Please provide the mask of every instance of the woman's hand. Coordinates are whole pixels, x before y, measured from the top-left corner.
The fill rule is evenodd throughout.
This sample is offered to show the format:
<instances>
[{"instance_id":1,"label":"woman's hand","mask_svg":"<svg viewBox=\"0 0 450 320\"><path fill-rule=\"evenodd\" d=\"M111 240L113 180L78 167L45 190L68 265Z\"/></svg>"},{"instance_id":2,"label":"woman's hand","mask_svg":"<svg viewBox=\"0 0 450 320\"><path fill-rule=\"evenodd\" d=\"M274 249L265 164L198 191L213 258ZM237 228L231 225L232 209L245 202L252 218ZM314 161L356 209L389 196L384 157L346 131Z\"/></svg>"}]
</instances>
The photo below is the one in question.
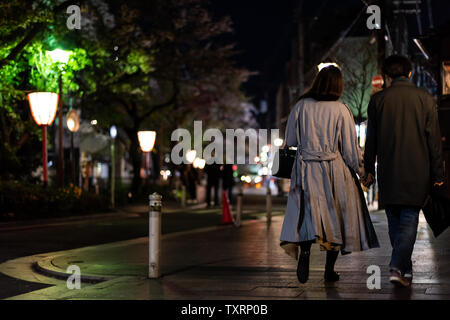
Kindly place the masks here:
<instances>
[{"instance_id":1,"label":"woman's hand","mask_svg":"<svg viewBox=\"0 0 450 320\"><path fill-rule=\"evenodd\" d=\"M373 175L370 173L368 173L368 174L361 178L361 183L367 188L368 188L373 184L375 183L375 179Z\"/></svg>"}]
</instances>

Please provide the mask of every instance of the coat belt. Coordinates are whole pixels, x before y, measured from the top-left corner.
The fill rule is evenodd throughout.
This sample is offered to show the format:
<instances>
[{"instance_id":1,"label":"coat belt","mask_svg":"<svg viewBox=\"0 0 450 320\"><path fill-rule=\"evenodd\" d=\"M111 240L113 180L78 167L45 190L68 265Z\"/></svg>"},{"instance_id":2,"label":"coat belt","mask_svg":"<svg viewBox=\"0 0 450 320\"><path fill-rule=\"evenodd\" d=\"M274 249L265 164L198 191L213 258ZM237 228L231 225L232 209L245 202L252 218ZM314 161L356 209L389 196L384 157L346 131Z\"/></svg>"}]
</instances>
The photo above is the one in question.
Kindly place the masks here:
<instances>
[{"instance_id":1,"label":"coat belt","mask_svg":"<svg viewBox=\"0 0 450 320\"><path fill-rule=\"evenodd\" d=\"M297 151L297 158L299 162L301 174L300 181L297 176L297 185L301 183L301 189L304 190L304 179L305 175L306 163L304 162L313 162L330 161L335 160L338 156L340 152L330 152L314 151L298 148Z\"/></svg>"}]
</instances>

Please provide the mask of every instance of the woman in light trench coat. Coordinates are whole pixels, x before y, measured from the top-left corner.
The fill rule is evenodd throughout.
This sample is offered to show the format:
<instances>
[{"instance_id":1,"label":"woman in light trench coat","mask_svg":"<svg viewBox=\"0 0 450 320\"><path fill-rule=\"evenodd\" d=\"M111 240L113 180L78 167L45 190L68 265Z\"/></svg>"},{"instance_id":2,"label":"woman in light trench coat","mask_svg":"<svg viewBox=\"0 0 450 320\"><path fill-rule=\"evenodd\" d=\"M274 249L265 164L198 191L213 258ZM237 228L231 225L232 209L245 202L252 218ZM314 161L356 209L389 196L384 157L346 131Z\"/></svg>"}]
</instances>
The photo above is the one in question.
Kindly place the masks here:
<instances>
[{"instance_id":1,"label":"woman in light trench coat","mask_svg":"<svg viewBox=\"0 0 450 320\"><path fill-rule=\"evenodd\" d=\"M324 279L330 282L339 280L339 274L333 270L340 250L342 254L379 247L378 241L372 224L361 187L356 174L363 176L363 163L358 144L355 126L351 112L344 104L338 101L343 91L343 81L341 72L337 67L329 66L321 70L316 77L310 89L301 97L290 113L287 124L285 140L288 147L297 147L297 153L291 175L290 191L279 244L289 254L298 260L297 275L299 282L304 283L308 280L311 243L318 242L327 252ZM298 247L302 250L298 256Z\"/></svg>"}]
</instances>

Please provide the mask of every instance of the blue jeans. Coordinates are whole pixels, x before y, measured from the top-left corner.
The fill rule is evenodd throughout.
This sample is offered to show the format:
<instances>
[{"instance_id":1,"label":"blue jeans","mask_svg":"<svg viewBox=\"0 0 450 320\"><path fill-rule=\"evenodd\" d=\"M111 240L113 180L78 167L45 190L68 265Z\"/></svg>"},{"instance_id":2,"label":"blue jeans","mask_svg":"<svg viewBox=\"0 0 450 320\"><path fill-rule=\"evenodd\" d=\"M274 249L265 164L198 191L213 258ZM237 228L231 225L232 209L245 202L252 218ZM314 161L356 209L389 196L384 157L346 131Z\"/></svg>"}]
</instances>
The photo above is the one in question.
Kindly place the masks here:
<instances>
[{"instance_id":1,"label":"blue jeans","mask_svg":"<svg viewBox=\"0 0 450 320\"><path fill-rule=\"evenodd\" d=\"M390 269L398 271L403 275L406 273L412 273L412 263L411 258L417 234L418 223L420 208L416 207L395 205L386 206L385 210L387 215L390 241L393 249L390 264Z\"/></svg>"}]
</instances>

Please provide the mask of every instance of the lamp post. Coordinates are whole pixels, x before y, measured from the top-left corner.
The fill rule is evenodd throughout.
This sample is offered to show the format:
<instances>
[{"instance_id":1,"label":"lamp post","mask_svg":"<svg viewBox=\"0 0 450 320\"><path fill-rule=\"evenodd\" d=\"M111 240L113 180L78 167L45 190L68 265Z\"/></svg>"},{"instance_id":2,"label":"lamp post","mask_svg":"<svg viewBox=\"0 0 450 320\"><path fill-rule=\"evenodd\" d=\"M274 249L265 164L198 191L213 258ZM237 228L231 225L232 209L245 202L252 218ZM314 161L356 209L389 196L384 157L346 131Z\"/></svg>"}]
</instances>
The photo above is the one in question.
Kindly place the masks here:
<instances>
[{"instance_id":1,"label":"lamp post","mask_svg":"<svg viewBox=\"0 0 450 320\"><path fill-rule=\"evenodd\" d=\"M62 88L62 80L63 68L68 62L71 52L60 49L56 49L51 51L47 51L47 54L54 63L57 63L60 70L58 83L59 85L59 108L58 117L59 125L58 156L58 163L57 167L58 183L61 188L64 184L64 166L63 143L63 119Z\"/></svg>"},{"instance_id":2,"label":"lamp post","mask_svg":"<svg viewBox=\"0 0 450 320\"><path fill-rule=\"evenodd\" d=\"M139 131L138 134L138 138L140 145L141 150L145 153L147 181L146 180L147 186L148 187L149 185L149 171L150 153L153 149L155 143L156 137L156 132L154 131Z\"/></svg>"},{"instance_id":3,"label":"lamp post","mask_svg":"<svg viewBox=\"0 0 450 320\"><path fill-rule=\"evenodd\" d=\"M110 129L111 145L111 208L114 209L115 205L115 139L117 135L117 130L116 126L113 125Z\"/></svg>"},{"instance_id":4,"label":"lamp post","mask_svg":"<svg viewBox=\"0 0 450 320\"><path fill-rule=\"evenodd\" d=\"M70 156L71 160L71 166L72 182L75 186L76 185L75 180L75 171L74 150L74 133L78 131L80 122L78 114L75 110L70 110L66 117L67 118L66 123L68 128L71 133L71 152Z\"/></svg>"},{"instance_id":5,"label":"lamp post","mask_svg":"<svg viewBox=\"0 0 450 320\"><path fill-rule=\"evenodd\" d=\"M58 94L50 92L36 92L28 94L28 96L32 115L35 121L42 129L42 149L43 171L43 184L45 188L48 184L47 169L47 147L46 143L47 137L47 126L51 125L54 120L56 113L58 102Z\"/></svg>"}]
</instances>

